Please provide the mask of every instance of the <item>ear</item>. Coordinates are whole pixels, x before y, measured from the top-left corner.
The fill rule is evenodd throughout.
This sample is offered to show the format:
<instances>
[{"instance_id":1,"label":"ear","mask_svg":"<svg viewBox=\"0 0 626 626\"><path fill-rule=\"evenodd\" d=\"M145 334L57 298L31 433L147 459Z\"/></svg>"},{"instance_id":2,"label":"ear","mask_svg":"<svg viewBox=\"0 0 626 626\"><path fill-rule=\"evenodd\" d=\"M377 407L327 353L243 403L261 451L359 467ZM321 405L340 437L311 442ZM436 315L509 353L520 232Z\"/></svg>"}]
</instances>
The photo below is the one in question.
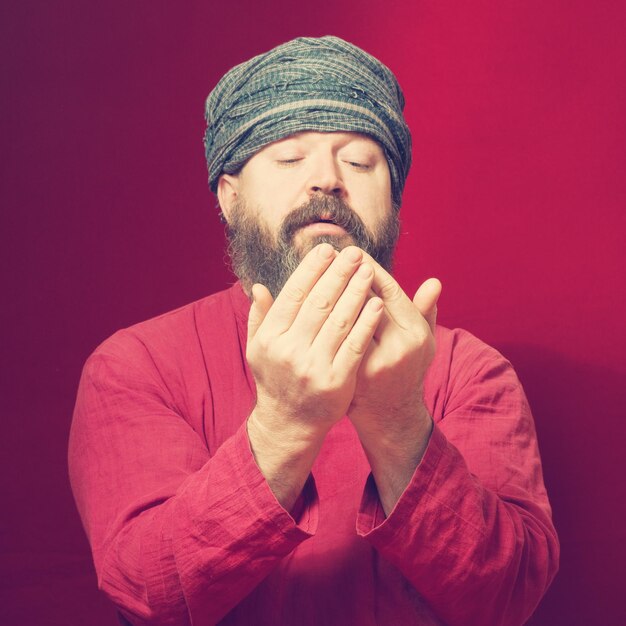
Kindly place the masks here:
<instances>
[{"instance_id":1,"label":"ear","mask_svg":"<svg viewBox=\"0 0 626 626\"><path fill-rule=\"evenodd\" d=\"M229 221L233 205L239 194L239 179L237 175L227 174L222 174L218 180L217 194L220 207L227 221Z\"/></svg>"}]
</instances>

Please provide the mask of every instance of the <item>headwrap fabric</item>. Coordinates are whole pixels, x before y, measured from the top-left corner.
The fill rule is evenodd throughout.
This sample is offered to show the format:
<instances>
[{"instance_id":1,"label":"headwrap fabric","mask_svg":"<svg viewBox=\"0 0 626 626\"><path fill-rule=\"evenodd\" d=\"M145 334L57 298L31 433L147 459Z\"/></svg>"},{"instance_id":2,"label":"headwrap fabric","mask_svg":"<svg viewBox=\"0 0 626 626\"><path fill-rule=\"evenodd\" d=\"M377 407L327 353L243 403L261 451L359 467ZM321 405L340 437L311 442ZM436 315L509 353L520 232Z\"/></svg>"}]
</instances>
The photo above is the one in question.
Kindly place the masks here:
<instances>
[{"instance_id":1,"label":"headwrap fabric","mask_svg":"<svg viewBox=\"0 0 626 626\"><path fill-rule=\"evenodd\" d=\"M354 45L334 36L319 38L297 38L236 66L226 73L207 98L205 146L210 188L215 192L220 174L237 172L244 163L264 146L300 131L351 131L369 135L381 144L389 165L394 203L400 206L404 185L411 163L411 135L403 116L404 98L395 76L384 64Z\"/></svg>"}]
</instances>

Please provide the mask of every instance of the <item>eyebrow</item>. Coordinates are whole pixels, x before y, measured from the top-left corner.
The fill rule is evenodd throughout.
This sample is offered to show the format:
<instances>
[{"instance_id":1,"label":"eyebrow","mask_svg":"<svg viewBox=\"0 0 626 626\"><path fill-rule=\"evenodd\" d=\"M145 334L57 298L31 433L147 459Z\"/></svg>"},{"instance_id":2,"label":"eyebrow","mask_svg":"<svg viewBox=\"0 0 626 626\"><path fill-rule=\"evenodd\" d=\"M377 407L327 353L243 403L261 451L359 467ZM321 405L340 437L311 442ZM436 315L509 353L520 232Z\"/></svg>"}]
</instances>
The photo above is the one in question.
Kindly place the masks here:
<instances>
[{"instance_id":1,"label":"eyebrow","mask_svg":"<svg viewBox=\"0 0 626 626\"><path fill-rule=\"evenodd\" d=\"M332 131L324 134L330 134L343 133L347 135L346 139L338 149L348 148L353 147L360 150L365 150L373 156L385 155L381 146L374 138L352 131ZM301 136L309 131L300 131L292 135L279 140L267 146L272 153L280 149L291 142L298 143L307 143L307 138ZM323 132L321 131L310 131L311 132Z\"/></svg>"}]
</instances>

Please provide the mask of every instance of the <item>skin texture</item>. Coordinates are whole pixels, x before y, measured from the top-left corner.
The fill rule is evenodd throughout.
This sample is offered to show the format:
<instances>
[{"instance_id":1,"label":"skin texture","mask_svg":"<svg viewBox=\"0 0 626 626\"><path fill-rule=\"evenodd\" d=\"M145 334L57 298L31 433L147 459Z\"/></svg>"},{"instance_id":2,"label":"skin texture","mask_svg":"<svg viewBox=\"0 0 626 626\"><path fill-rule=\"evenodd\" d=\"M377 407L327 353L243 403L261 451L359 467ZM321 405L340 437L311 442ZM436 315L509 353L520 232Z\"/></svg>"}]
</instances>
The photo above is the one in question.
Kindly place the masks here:
<instances>
[{"instance_id":1,"label":"skin texture","mask_svg":"<svg viewBox=\"0 0 626 626\"><path fill-rule=\"evenodd\" d=\"M408 483L426 448L433 423L422 401L423 378L435 352L434 326L441 285L435 278L424 282L412 301L388 272L359 248L349 245L339 252L326 242L308 251L275 300L263 284L253 285L248 334L247 358L256 381L257 402L248 420L248 434L255 459L279 502L289 511L299 496L328 430L347 413L354 426L369 460L385 513L389 514ZM303 132L265 147L249 160L238 175L221 175L217 191L226 220L239 199L273 233L277 233L285 216L315 194L337 195L347 202L370 230L375 230L392 209L389 169L381 147L374 141L356 133ZM305 226L293 238L296 249L306 252L319 235L333 234L345 240L338 225L321 223Z\"/></svg>"}]
</instances>

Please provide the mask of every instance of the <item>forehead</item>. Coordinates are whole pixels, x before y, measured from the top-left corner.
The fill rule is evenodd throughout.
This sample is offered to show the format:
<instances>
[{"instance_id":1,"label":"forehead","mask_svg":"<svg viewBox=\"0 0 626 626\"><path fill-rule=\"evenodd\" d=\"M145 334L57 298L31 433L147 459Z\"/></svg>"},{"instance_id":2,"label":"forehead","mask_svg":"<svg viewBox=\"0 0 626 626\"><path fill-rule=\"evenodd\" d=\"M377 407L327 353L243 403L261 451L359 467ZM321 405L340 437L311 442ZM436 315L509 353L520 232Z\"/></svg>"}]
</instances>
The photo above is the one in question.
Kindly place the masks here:
<instances>
[{"instance_id":1,"label":"forehead","mask_svg":"<svg viewBox=\"0 0 626 626\"><path fill-rule=\"evenodd\" d=\"M369 136L361 133L344 131L333 131L329 132L311 131L303 131L288 136L264 146L257 154L268 153L279 150L286 147L295 147L314 148L318 146L323 147L330 147L339 149L345 146L367 150L382 155L384 154L382 147L376 140Z\"/></svg>"}]
</instances>

